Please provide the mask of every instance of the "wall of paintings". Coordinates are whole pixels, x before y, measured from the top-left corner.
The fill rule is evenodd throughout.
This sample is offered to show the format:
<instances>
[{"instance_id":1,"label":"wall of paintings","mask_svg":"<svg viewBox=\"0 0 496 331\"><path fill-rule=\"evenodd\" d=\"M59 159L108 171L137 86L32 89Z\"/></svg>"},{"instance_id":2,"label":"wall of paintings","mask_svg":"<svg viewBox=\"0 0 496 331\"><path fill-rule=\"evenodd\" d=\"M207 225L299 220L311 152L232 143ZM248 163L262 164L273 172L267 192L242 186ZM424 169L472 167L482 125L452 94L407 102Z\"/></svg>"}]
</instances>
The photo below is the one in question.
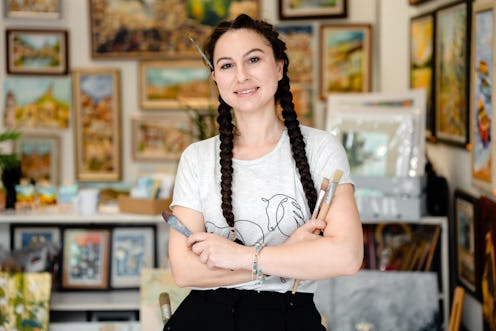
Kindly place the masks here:
<instances>
[{"instance_id":1,"label":"wall of paintings","mask_svg":"<svg viewBox=\"0 0 496 331\"><path fill-rule=\"evenodd\" d=\"M52 139L45 144L53 149L55 143L61 147L54 159L50 174L56 183L71 181L96 182L134 181L139 175L160 172L173 174L181 150L196 137L191 119L198 111L204 114L217 105L215 90L209 77L209 72L189 38L200 44L215 21L207 22L198 18L193 29L185 23L186 4L181 2L165 11L168 1L148 1L141 6L138 1L116 1L111 9L100 6L100 0L48 1L59 4L48 13L40 14L7 6L17 1L2 0L2 13L0 43L8 46L0 60L0 78L3 89L0 98L4 116L0 128L15 127L35 138ZM281 13L278 1L244 0L235 2L227 11L234 15L241 11L260 16L277 23L289 46L293 70L290 74L293 82L296 107L304 123L322 127L325 105L325 93L319 85L320 78L319 29L329 22L337 22L343 25L324 27L327 34L343 34L363 31L367 40L372 40L375 1L338 1L339 5L328 13L313 9L286 10L286 2L281 2ZM140 22L143 26L154 21L148 14L153 9L157 22L157 32L127 28L126 21ZM372 64L368 62L363 82L354 87L360 90L371 90L377 81L371 71ZM47 56L34 55L18 58L17 49L26 40L30 41L31 54L38 54L41 47L51 48ZM52 98L46 108L40 104L42 98ZM366 57L373 59L371 43L366 51ZM162 77L181 77L181 81L173 81Z\"/></svg>"}]
</instances>

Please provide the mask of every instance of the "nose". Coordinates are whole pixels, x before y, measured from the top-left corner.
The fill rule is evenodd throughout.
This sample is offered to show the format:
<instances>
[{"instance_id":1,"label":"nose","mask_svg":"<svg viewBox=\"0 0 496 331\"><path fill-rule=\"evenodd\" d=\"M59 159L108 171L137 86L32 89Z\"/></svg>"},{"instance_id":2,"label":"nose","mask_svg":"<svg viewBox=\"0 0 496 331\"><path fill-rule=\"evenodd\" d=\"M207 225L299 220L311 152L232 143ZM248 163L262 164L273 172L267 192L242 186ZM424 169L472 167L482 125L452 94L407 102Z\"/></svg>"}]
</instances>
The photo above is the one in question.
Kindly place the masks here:
<instances>
[{"instance_id":1,"label":"nose","mask_svg":"<svg viewBox=\"0 0 496 331\"><path fill-rule=\"evenodd\" d=\"M235 68L237 68L236 75L237 80L240 82L246 81L248 77L248 74L246 69L244 65L239 65Z\"/></svg>"}]
</instances>

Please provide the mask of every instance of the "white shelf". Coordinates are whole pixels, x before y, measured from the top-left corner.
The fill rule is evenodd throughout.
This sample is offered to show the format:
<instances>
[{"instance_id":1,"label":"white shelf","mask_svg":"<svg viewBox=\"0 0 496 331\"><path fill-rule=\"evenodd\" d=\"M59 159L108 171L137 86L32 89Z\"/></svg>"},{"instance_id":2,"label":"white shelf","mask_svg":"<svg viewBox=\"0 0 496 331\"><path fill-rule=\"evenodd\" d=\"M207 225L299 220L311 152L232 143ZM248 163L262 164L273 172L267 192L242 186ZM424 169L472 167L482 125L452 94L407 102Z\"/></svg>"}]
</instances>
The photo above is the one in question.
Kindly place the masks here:
<instances>
[{"instance_id":1,"label":"white shelf","mask_svg":"<svg viewBox=\"0 0 496 331\"><path fill-rule=\"evenodd\" d=\"M87 216L78 214L71 211L67 212L61 212L57 210L48 210L39 210L32 212L4 212L0 213L0 223L25 224L29 223L46 224L59 224L63 223L80 224L87 224L110 223L131 224L160 223L164 222L161 215L148 215L138 214L116 213L100 213Z\"/></svg>"},{"instance_id":2,"label":"white shelf","mask_svg":"<svg viewBox=\"0 0 496 331\"><path fill-rule=\"evenodd\" d=\"M50 306L50 311L122 311L139 310L140 306L140 295L139 290L112 290L110 291L81 291L59 292L52 292Z\"/></svg>"}]
</instances>

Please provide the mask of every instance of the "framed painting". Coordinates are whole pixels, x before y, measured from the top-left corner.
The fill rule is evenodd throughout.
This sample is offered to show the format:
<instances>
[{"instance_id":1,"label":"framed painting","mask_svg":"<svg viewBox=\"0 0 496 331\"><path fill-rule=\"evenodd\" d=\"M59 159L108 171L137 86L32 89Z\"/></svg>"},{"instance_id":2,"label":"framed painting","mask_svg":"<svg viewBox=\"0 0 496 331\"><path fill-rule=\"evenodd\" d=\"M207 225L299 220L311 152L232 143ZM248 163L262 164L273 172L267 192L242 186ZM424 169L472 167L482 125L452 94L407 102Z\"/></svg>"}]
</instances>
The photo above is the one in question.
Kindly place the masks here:
<instances>
[{"instance_id":1,"label":"framed painting","mask_svg":"<svg viewBox=\"0 0 496 331\"><path fill-rule=\"evenodd\" d=\"M72 104L72 100L71 81L69 77L20 77L8 76L4 81L4 125L6 128L25 129L67 129L69 126L69 122Z\"/></svg>"},{"instance_id":2,"label":"framed painting","mask_svg":"<svg viewBox=\"0 0 496 331\"><path fill-rule=\"evenodd\" d=\"M309 19L324 18L343 18L347 17L347 4L348 0L315 1L311 1L305 0L301 1L279 0L279 18L282 20Z\"/></svg>"},{"instance_id":3,"label":"framed painting","mask_svg":"<svg viewBox=\"0 0 496 331\"><path fill-rule=\"evenodd\" d=\"M89 0L90 20L91 52L92 58L102 58L113 59L118 58L141 59L172 59L201 58L194 45L189 38L193 38L197 44L201 45L217 24L225 19L234 19L238 14L245 13L253 17L258 17L260 9L259 0L242 0L224 1L196 0L178 1L171 5L162 0L139 1L115 0L111 2L99 0Z\"/></svg>"},{"instance_id":4,"label":"framed painting","mask_svg":"<svg viewBox=\"0 0 496 331\"><path fill-rule=\"evenodd\" d=\"M435 105L436 116L435 121L436 139L460 147L467 148L469 133L468 109L469 105L469 77L470 17L471 7L467 1L450 4L437 10L435 16L436 23L435 32L435 91L436 96Z\"/></svg>"},{"instance_id":5,"label":"framed painting","mask_svg":"<svg viewBox=\"0 0 496 331\"><path fill-rule=\"evenodd\" d=\"M45 75L67 75L69 66L68 48L68 32L65 30L24 29L6 29L6 70L8 74Z\"/></svg>"},{"instance_id":6,"label":"framed painting","mask_svg":"<svg viewBox=\"0 0 496 331\"><path fill-rule=\"evenodd\" d=\"M418 5L428 2L433 0L408 0L410 5Z\"/></svg>"},{"instance_id":7,"label":"framed painting","mask_svg":"<svg viewBox=\"0 0 496 331\"><path fill-rule=\"evenodd\" d=\"M457 282L465 288L468 292L479 300L481 300L480 275L480 266L479 264L481 251L478 243L480 227L479 210L479 200L468 193L460 189L455 189L454 196L454 211L455 249L456 258L455 262L457 273Z\"/></svg>"},{"instance_id":8,"label":"framed painting","mask_svg":"<svg viewBox=\"0 0 496 331\"><path fill-rule=\"evenodd\" d=\"M434 83L434 72L433 68L434 54L434 17L433 13L427 13L420 16L412 17L410 21L410 89L424 89L426 93L425 137L430 141L435 143L435 127L434 122L435 118L433 109L434 103L434 95L433 91Z\"/></svg>"},{"instance_id":9,"label":"framed painting","mask_svg":"<svg viewBox=\"0 0 496 331\"><path fill-rule=\"evenodd\" d=\"M343 113L352 113L357 110L371 114L378 113L380 117L384 116L383 111L389 112L392 115L408 116L413 128L411 139L407 139L403 143L412 143L412 145L406 148L402 154L402 159L410 159L407 172L408 176L422 176L425 171L425 164L426 160L425 151L425 114L426 97L425 90L421 89L416 89L398 93L373 92L363 93L330 93L327 100L326 130L331 131L335 130L335 118L332 113L334 112Z\"/></svg>"},{"instance_id":10,"label":"framed painting","mask_svg":"<svg viewBox=\"0 0 496 331\"><path fill-rule=\"evenodd\" d=\"M491 83L494 79L495 40L494 1L479 1L474 3L472 17L471 59L470 70L470 127L472 182L476 186L489 192L496 186L496 164L494 158L496 149L491 138L495 118L494 111L494 97Z\"/></svg>"},{"instance_id":11,"label":"framed painting","mask_svg":"<svg viewBox=\"0 0 496 331\"><path fill-rule=\"evenodd\" d=\"M496 330L496 290L495 292L496 284L496 221L494 217L496 214L496 202L487 196L480 196L480 218L481 224L484 228L482 237L480 241L482 246L483 256L481 262L482 268L481 285L482 307L484 331Z\"/></svg>"},{"instance_id":12,"label":"framed painting","mask_svg":"<svg viewBox=\"0 0 496 331\"><path fill-rule=\"evenodd\" d=\"M61 162L60 157L60 137L56 135L42 134L22 134L20 138L15 142L15 149L21 161L21 166L23 177L27 178L32 182L38 183L45 182L57 186L60 182L60 166Z\"/></svg>"},{"instance_id":13,"label":"framed painting","mask_svg":"<svg viewBox=\"0 0 496 331\"><path fill-rule=\"evenodd\" d=\"M63 232L63 247L62 270L62 289L108 289L109 269L110 230L106 229L84 228L65 228Z\"/></svg>"},{"instance_id":14,"label":"framed painting","mask_svg":"<svg viewBox=\"0 0 496 331\"><path fill-rule=\"evenodd\" d=\"M206 109L210 106L217 103L217 90L211 78L209 69L199 60L195 61L143 61L139 62L139 80L140 104L143 109Z\"/></svg>"},{"instance_id":15,"label":"framed painting","mask_svg":"<svg viewBox=\"0 0 496 331\"><path fill-rule=\"evenodd\" d=\"M320 99L325 100L330 93L337 92L366 92L371 90L371 68L372 46L372 26L368 24L332 25L325 24L320 26L320 68L322 68L319 81Z\"/></svg>"},{"instance_id":16,"label":"framed painting","mask_svg":"<svg viewBox=\"0 0 496 331\"><path fill-rule=\"evenodd\" d=\"M52 243L54 247L58 248L61 247L61 231L59 227L53 226L26 226L12 225L12 236L11 243L12 249L21 249L29 246L36 243L43 242L47 242Z\"/></svg>"},{"instance_id":17,"label":"framed painting","mask_svg":"<svg viewBox=\"0 0 496 331\"><path fill-rule=\"evenodd\" d=\"M18 18L35 19L58 19L62 17L62 0L44 0L30 1L8 0L3 0L4 10L4 14L6 18L13 18L20 19Z\"/></svg>"},{"instance_id":18,"label":"framed painting","mask_svg":"<svg viewBox=\"0 0 496 331\"><path fill-rule=\"evenodd\" d=\"M414 122L412 114L392 108L380 108L372 112L366 108L346 109L333 111L328 114L331 118L327 130L336 135L343 145L347 154L350 165L351 172L356 176L408 176L410 157L410 153L405 154L406 146L412 146L413 140L411 133L414 129Z\"/></svg>"},{"instance_id":19,"label":"framed painting","mask_svg":"<svg viewBox=\"0 0 496 331\"><path fill-rule=\"evenodd\" d=\"M182 152L187 146L193 142L194 133L191 118L185 113L173 113L161 115L149 115L136 116L132 118L132 155L135 160L161 161L170 160L178 160Z\"/></svg>"},{"instance_id":20,"label":"framed painting","mask_svg":"<svg viewBox=\"0 0 496 331\"><path fill-rule=\"evenodd\" d=\"M122 173L121 164L121 139L120 70L112 68L96 68L94 69L78 69L73 71L73 78L75 119L74 123L75 145L76 177L78 181L119 181Z\"/></svg>"},{"instance_id":21,"label":"framed painting","mask_svg":"<svg viewBox=\"0 0 496 331\"><path fill-rule=\"evenodd\" d=\"M142 270L146 268L154 268L156 264L155 240L156 232L156 228L152 226L140 227L117 227L112 230L111 273L110 282L111 288L138 288L140 284L140 275Z\"/></svg>"}]
</instances>

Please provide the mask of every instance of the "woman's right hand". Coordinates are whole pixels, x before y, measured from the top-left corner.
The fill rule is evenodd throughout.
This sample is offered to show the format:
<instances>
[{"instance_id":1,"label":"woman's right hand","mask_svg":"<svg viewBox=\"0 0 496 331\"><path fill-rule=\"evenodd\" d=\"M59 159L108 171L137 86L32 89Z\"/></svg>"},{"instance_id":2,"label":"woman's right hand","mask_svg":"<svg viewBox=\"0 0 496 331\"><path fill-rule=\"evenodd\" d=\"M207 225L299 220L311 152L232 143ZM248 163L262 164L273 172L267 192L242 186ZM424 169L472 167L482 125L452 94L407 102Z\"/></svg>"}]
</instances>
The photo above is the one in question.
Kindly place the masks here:
<instances>
[{"instance_id":1,"label":"woman's right hand","mask_svg":"<svg viewBox=\"0 0 496 331\"><path fill-rule=\"evenodd\" d=\"M319 233L324 230L326 226L326 222L322 220L315 219L311 219L303 225L296 229L291 235L285 242L284 244L291 244L303 241L319 239L322 236L314 233Z\"/></svg>"}]
</instances>

